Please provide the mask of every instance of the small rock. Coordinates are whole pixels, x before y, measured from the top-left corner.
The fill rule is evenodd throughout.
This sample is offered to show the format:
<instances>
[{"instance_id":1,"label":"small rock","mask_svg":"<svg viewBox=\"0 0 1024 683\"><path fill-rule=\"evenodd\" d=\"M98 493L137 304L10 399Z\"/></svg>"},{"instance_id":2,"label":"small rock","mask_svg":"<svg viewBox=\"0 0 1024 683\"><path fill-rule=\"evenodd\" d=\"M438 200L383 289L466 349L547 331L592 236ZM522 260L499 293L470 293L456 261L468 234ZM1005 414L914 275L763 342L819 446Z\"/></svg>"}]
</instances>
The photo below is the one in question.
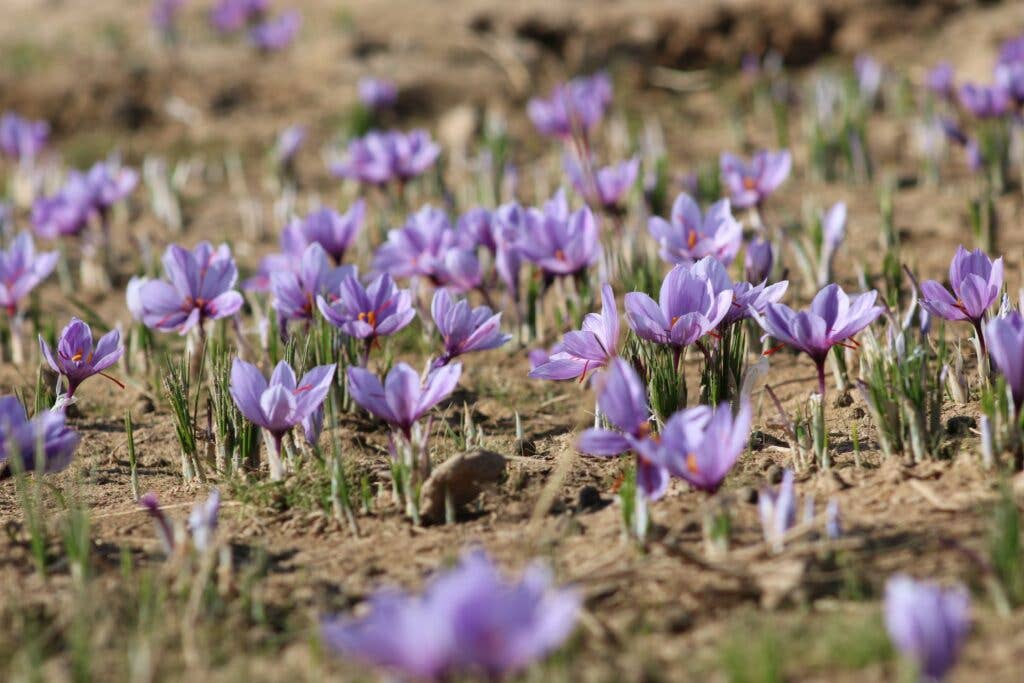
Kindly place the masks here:
<instances>
[{"instance_id":1,"label":"small rock","mask_svg":"<svg viewBox=\"0 0 1024 683\"><path fill-rule=\"evenodd\" d=\"M587 484L581 487L578 492L577 497L577 509L582 511L596 508L601 505L603 501L599 491L595 486Z\"/></svg>"},{"instance_id":2,"label":"small rock","mask_svg":"<svg viewBox=\"0 0 1024 683\"><path fill-rule=\"evenodd\" d=\"M155 407L151 399L147 396L143 395L132 405L132 414L135 415L147 414L155 411Z\"/></svg>"},{"instance_id":3,"label":"small rock","mask_svg":"<svg viewBox=\"0 0 1024 683\"><path fill-rule=\"evenodd\" d=\"M751 433L750 445L753 450L759 450L769 446L786 447L788 446L787 442L763 431L756 430Z\"/></svg>"},{"instance_id":4,"label":"small rock","mask_svg":"<svg viewBox=\"0 0 1024 683\"><path fill-rule=\"evenodd\" d=\"M466 104L462 104L455 107L442 115L438 124L438 137L446 149L453 149L463 153L468 147L469 143L475 134L478 126L478 114L474 107Z\"/></svg>"},{"instance_id":5,"label":"small rock","mask_svg":"<svg viewBox=\"0 0 1024 683\"><path fill-rule=\"evenodd\" d=\"M744 486L736 489L735 495L737 500L749 504L755 504L758 502L759 492L755 487L749 486Z\"/></svg>"},{"instance_id":6,"label":"small rock","mask_svg":"<svg viewBox=\"0 0 1024 683\"><path fill-rule=\"evenodd\" d=\"M866 416L866 412L863 408L859 406L853 409L852 416L855 419L862 419Z\"/></svg>"},{"instance_id":7,"label":"small rock","mask_svg":"<svg viewBox=\"0 0 1024 683\"><path fill-rule=\"evenodd\" d=\"M946 433L951 436L966 436L970 434L971 430L977 428L977 421L972 416L954 416L949 419L946 424Z\"/></svg>"},{"instance_id":8,"label":"small rock","mask_svg":"<svg viewBox=\"0 0 1024 683\"><path fill-rule=\"evenodd\" d=\"M421 490L420 507L421 516L428 521L441 521L445 520L446 499L450 499L456 513L467 504L476 498L485 486L499 481L505 473L506 461L502 455L494 452L479 449L459 454L447 460L435 469L424 483Z\"/></svg>"},{"instance_id":9,"label":"small rock","mask_svg":"<svg viewBox=\"0 0 1024 683\"><path fill-rule=\"evenodd\" d=\"M849 391L845 391L837 395L833 403L833 407L848 407L853 404L853 399Z\"/></svg>"},{"instance_id":10,"label":"small rock","mask_svg":"<svg viewBox=\"0 0 1024 683\"><path fill-rule=\"evenodd\" d=\"M768 482L772 484L778 484L782 481L784 473L784 468L783 468L777 464L772 464L767 470L765 475Z\"/></svg>"},{"instance_id":11,"label":"small rock","mask_svg":"<svg viewBox=\"0 0 1024 683\"><path fill-rule=\"evenodd\" d=\"M513 451L520 456L532 456L537 454L537 448L533 441L523 438L518 438L513 444Z\"/></svg>"}]
</instances>

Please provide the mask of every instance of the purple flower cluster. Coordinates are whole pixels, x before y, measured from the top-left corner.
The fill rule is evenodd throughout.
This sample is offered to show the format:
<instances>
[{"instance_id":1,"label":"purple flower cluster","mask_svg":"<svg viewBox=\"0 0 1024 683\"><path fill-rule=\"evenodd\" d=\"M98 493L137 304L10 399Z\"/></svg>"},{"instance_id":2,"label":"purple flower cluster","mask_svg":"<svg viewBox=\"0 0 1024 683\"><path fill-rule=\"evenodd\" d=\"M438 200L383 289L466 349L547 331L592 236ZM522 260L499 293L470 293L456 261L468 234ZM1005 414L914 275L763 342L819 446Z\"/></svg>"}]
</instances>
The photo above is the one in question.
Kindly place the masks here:
<instances>
[{"instance_id":1,"label":"purple flower cluster","mask_svg":"<svg viewBox=\"0 0 1024 683\"><path fill-rule=\"evenodd\" d=\"M297 36L302 24L302 14L297 10L291 9L250 28L249 40L260 52L273 52L283 50L290 46Z\"/></svg>"},{"instance_id":2,"label":"purple flower cluster","mask_svg":"<svg viewBox=\"0 0 1024 683\"><path fill-rule=\"evenodd\" d=\"M269 0L218 0L217 4L213 7L210 13L210 21L216 30L224 34L236 32L247 25L254 25L263 19L269 7Z\"/></svg>"},{"instance_id":3,"label":"purple flower cluster","mask_svg":"<svg viewBox=\"0 0 1024 683\"><path fill-rule=\"evenodd\" d=\"M16 396L0 396L0 471L12 467L12 458L18 458L18 468L29 471L38 469L50 473L65 470L70 463L80 439L78 434L65 425L65 417L63 411L42 411L29 420L21 402Z\"/></svg>"},{"instance_id":4,"label":"purple flower cluster","mask_svg":"<svg viewBox=\"0 0 1024 683\"><path fill-rule=\"evenodd\" d=\"M270 288L273 298L273 305L282 323L286 324L290 321L312 321L317 297L330 296L338 292L345 279L358 275L355 266L350 265L340 266L331 266L326 253L317 241L306 246L297 271L282 269L270 273Z\"/></svg>"},{"instance_id":5,"label":"purple flower cluster","mask_svg":"<svg viewBox=\"0 0 1024 683\"><path fill-rule=\"evenodd\" d=\"M27 162L36 159L45 148L49 138L50 128L46 121L26 119L13 112L7 112L0 119L0 150L11 159Z\"/></svg>"},{"instance_id":6,"label":"purple flower cluster","mask_svg":"<svg viewBox=\"0 0 1024 683\"><path fill-rule=\"evenodd\" d=\"M446 212L428 205L411 215L402 228L389 231L387 241L379 247L375 255L373 264L375 271L387 273L396 278L424 277L437 286L447 287L457 292L466 292L480 285L482 277L480 264L472 249L463 247L457 232L453 229Z\"/></svg>"},{"instance_id":7,"label":"purple flower cluster","mask_svg":"<svg viewBox=\"0 0 1024 683\"><path fill-rule=\"evenodd\" d=\"M738 254L742 241L742 226L732 215L728 198L721 200L709 207L703 215L697 203L687 193L681 193L674 202L669 222L658 216L649 218L648 231L659 242L661 258L670 263L689 263L707 256L712 256L728 266Z\"/></svg>"},{"instance_id":8,"label":"purple flower cluster","mask_svg":"<svg viewBox=\"0 0 1024 683\"><path fill-rule=\"evenodd\" d=\"M576 135L584 137L601 121L612 98L612 84L608 76L602 72L586 77L580 77L563 84L555 86L547 98L535 98L530 100L527 107L527 113L536 128L542 135L564 139L569 139Z\"/></svg>"},{"instance_id":9,"label":"purple flower cluster","mask_svg":"<svg viewBox=\"0 0 1024 683\"><path fill-rule=\"evenodd\" d=\"M139 181L138 173L132 169L122 167L113 161L96 162L86 173L72 171L64 184L56 194L36 200L32 210L32 221L37 234L45 239L55 239L61 236L79 234L87 227L91 219L95 218L104 224L111 208L134 191Z\"/></svg>"},{"instance_id":10,"label":"purple flower cluster","mask_svg":"<svg viewBox=\"0 0 1024 683\"><path fill-rule=\"evenodd\" d=\"M363 137L349 142L345 159L331 166L332 173L341 178L352 179L368 185L384 185L390 182L405 183L420 175L433 165L440 153L440 148L426 131L416 130L408 133L397 131L380 132L372 131Z\"/></svg>"},{"instance_id":11,"label":"purple flower cluster","mask_svg":"<svg viewBox=\"0 0 1024 683\"><path fill-rule=\"evenodd\" d=\"M733 205L739 208L759 207L767 197L774 193L789 176L792 164L792 157L788 150L776 151L761 151L754 155L749 164L733 154L723 153L720 159L720 170L723 184L730 194Z\"/></svg>"},{"instance_id":12,"label":"purple flower cluster","mask_svg":"<svg viewBox=\"0 0 1024 683\"><path fill-rule=\"evenodd\" d=\"M580 597L574 590L555 588L550 572L540 565L531 566L519 582L507 582L484 553L468 552L454 569L436 576L421 595L414 596L390 590L379 592L372 597L365 617L326 618L321 625L322 638L332 650L405 677L433 681L450 680L457 676L474 675L495 681L522 669L561 645L573 630L580 607Z\"/></svg>"},{"instance_id":13,"label":"purple flower cluster","mask_svg":"<svg viewBox=\"0 0 1024 683\"><path fill-rule=\"evenodd\" d=\"M16 316L21 309L21 305L26 296L50 274L56 266L59 256L57 251L37 253L32 238L28 232L21 232L5 250L0 250L0 304L11 318Z\"/></svg>"}]
</instances>

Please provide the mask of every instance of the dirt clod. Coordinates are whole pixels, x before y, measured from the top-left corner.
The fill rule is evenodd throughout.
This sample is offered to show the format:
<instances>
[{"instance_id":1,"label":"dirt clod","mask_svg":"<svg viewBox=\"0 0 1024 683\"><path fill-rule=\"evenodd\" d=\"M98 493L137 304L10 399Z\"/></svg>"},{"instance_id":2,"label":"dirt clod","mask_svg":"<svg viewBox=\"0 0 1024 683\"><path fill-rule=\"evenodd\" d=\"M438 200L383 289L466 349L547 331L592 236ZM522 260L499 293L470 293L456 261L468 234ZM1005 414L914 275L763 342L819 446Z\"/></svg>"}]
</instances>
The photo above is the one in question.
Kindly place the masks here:
<instances>
[{"instance_id":1,"label":"dirt clod","mask_svg":"<svg viewBox=\"0 0 1024 683\"><path fill-rule=\"evenodd\" d=\"M421 514L425 520L436 522L445 519L446 499L450 500L457 513L478 496L485 486L498 482L505 474L506 460L500 453L479 449L457 455L447 460L435 469L424 483L421 492Z\"/></svg>"}]
</instances>

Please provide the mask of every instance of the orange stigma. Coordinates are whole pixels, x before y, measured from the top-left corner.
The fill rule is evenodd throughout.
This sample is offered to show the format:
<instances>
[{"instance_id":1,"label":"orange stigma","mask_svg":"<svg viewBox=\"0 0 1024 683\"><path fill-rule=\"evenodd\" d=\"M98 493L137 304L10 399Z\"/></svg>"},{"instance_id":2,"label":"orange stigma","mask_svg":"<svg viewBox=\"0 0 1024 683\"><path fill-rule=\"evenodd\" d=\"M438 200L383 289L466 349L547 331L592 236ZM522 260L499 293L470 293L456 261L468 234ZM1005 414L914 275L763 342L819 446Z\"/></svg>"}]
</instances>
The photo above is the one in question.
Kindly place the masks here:
<instances>
[{"instance_id":1,"label":"orange stigma","mask_svg":"<svg viewBox=\"0 0 1024 683\"><path fill-rule=\"evenodd\" d=\"M686 457L686 466L688 471L692 474L697 474L698 470L697 459L695 453L690 452Z\"/></svg>"},{"instance_id":2,"label":"orange stigma","mask_svg":"<svg viewBox=\"0 0 1024 683\"><path fill-rule=\"evenodd\" d=\"M688 248L693 249L696 244L698 237L696 231L689 233L687 239Z\"/></svg>"},{"instance_id":3,"label":"orange stigma","mask_svg":"<svg viewBox=\"0 0 1024 683\"><path fill-rule=\"evenodd\" d=\"M560 249L559 249L557 250L556 250L554 255L557 260L562 261L564 262L566 259L564 251Z\"/></svg>"},{"instance_id":4,"label":"orange stigma","mask_svg":"<svg viewBox=\"0 0 1024 683\"><path fill-rule=\"evenodd\" d=\"M71 360L77 362L81 360L84 354L80 351L76 353L71 357Z\"/></svg>"},{"instance_id":5,"label":"orange stigma","mask_svg":"<svg viewBox=\"0 0 1024 683\"><path fill-rule=\"evenodd\" d=\"M367 312L360 312L357 318L361 321L367 322L371 327L376 327L377 322L376 313L375 311L371 311Z\"/></svg>"},{"instance_id":6,"label":"orange stigma","mask_svg":"<svg viewBox=\"0 0 1024 683\"><path fill-rule=\"evenodd\" d=\"M756 179L752 177L744 177L742 183L744 189L748 190L752 190L756 189Z\"/></svg>"}]
</instances>

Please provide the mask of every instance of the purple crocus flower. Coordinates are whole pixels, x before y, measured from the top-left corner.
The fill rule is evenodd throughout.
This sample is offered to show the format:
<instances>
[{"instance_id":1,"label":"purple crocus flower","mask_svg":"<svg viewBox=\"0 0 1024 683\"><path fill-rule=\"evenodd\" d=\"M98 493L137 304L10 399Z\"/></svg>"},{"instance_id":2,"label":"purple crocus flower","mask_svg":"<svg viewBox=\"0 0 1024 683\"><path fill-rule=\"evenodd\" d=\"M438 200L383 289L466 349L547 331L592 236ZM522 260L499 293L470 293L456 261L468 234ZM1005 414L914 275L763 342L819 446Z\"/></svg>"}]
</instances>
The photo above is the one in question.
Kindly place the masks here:
<instances>
[{"instance_id":1,"label":"purple crocus flower","mask_svg":"<svg viewBox=\"0 0 1024 683\"><path fill-rule=\"evenodd\" d=\"M293 320L312 320L315 307L316 297L327 295L337 292L343 281L349 277L355 277L357 273L355 266L350 265L333 267L329 264L326 252L318 243L314 242L307 246L302 256L301 263L297 271L287 270L278 270L270 274L270 290L273 296L273 305L282 321L287 322Z\"/></svg>"},{"instance_id":2,"label":"purple crocus flower","mask_svg":"<svg viewBox=\"0 0 1024 683\"><path fill-rule=\"evenodd\" d=\"M970 626L970 599L963 587L943 588L935 584L918 581L899 573L887 581L885 592L885 622L891 640L901 653L916 664L923 681L937 682L943 679L955 663Z\"/></svg>"},{"instance_id":3,"label":"purple crocus flower","mask_svg":"<svg viewBox=\"0 0 1024 683\"><path fill-rule=\"evenodd\" d=\"M162 331L176 331L183 334L196 327L202 329L205 322L231 316L238 312L243 303L242 297L234 288L237 277L237 268L226 243L215 248L208 242L202 242L190 251L177 245L169 245L162 259L166 280L150 280L136 286L133 305L139 310L142 322L148 327Z\"/></svg>"},{"instance_id":4,"label":"purple crocus flower","mask_svg":"<svg viewBox=\"0 0 1024 683\"><path fill-rule=\"evenodd\" d=\"M297 154L305 140L307 135L307 131L305 127L300 125L293 125L286 128L278 135L275 146L274 154L278 164L286 166L292 163L296 154Z\"/></svg>"},{"instance_id":5,"label":"purple crocus flower","mask_svg":"<svg viewBox=\"0 0 1024 683\"><path fill-rule=\"evenodd\" d=\"M123 388L124 386L103 372L119 360L125 350L120 343L120 334L118 330L112 330L100 338L94 348L92 331L88 324L77 318L72 318L71 322L63 329L59 337L55 354L40 334L39 341L42 355L54 372L66 377L68 383L67 396L70 399L81 382L96 374L106 377Z\"/></svg>"},{"instance_id":6,"label":"purple crocus flower","mask_svg":"<svg viewBox=\"0 0 1024 683\"><path fill-rule=\"evenodd\" d=\"M716 328L729 313L733 298L732 290L716 291L713 283L702 272L680 265L673 268L665 278L661 286L658 303L654 302L647 294L639 292L628 293L625 297L626 318L630 326L638 336L646 340L679 348L693 343Z\"/></svg>"},{"instance_id":7,"label":"purple crocus flower","mask_svg":"<svg viewBox=\"0 0 1024 683\"><path fill-rule=\"evenodd\" d=\"M94 208L100 213L101 217L105 216L111 207L131 194L137 186L139 181L139 175L135 170L123 167L112 161L101 161L93 165L86 174L86 181Z\"/></svg>"},{"instance_id":8,"label":"purple crocus flower","mask_svg":"<svg viewBox=\"0 0 1024 683\"><path fill-rule=\"evenodd\" d=\"M639 489L648 500L658 500L663 496L668 484L668 473L657 457L657 442L651 438L650 410L645 387L631 365L621 358L615 358L610 361L607 371L600 376L601 383L598 393L598 406L604 415L618 431L596 428L587 429L581 435L576 448L591 456L610 457L632 450L636 457L637 467L636 476Z\"/></svg>"},{"instance_id":9,"label":"purple crocus flower","mask_svg":"<svg viewBox=\"0 0 1024 683\"><path fill-rule=\"evenodd\" d=\"M387 241L377 249L374 259L374 269L379 272L385 272L396 278L427 277L434 285L448 287L458 292L466 292L479 286L482 276L480 264L471 248L461 248L458 234L453 230L446 212L428 205L411 215L402 228L389 231Z\"/></svg>"},{"instance_id":10,"label":"purple crocus flower","mask_svg":"<svg viewBox=\"0 0 1024 683\"><path fill-rule=\"evenodd\" d=\"M358 83L358 95L361 102L368 108L372 110L383 110L394 106L397 101L398 91L394 83L383 79L371 77L362 77Z\"/></svg>"},{"instance_id":11,"label":"purple crocus flower","mask_svg":"<svg viewBox=\"0 0 1024 683\"><path fill-rule=\"evenodd\" d=\"M873 102L876 98L881 85L883 74L882 65L870 55L862 53L855 58L853 65L859 91L862 99L868 102Z\"/></svg>"},{"instance_id":12,"label":"purple crocus flower","mask_svg":"<svg viewBox=\"0 0 1024 683\"><path fill-rule=\"evenodd\" d=\"M994 74L995 87L1004 90L1014 101L1018 105L1024 102L1024 62L1011 62L997 65Z\"/></svg>"},{"instance_id":13,"label":"purple crocus flower","mask_svg":"<svg viewBox=\"0 0 1024 683\"><path fill-rule=\"evenodd\" d=\"M343 215L327 207L310 212L305 218L293 220L282 233L281 244L283 255L290 256L302 253L309 244L318 243L337 265L341 264L363 226L365 213L365 201L358 198Z\"/></svg>"},{"instance_id":14,"label":"purple crocus flower","mask_svg":"<svg viewBox=\"0 0 1024 683\"><path fill-rule=\"evenodd\" d=\"M322 638L332 650L404 677L433 681L449 680L455 676L474 675L496 681L522 669L561 645L573 630L580 607L580 596L574 590L555 588L549 571L539 563L529 567L520 582L507 582L483 551L466 553L457 567L435 577L420 597L389 590L377 592L369 601L369 612L361 618L326 618L321 625Z\"/></svg>"},{"instance_id":15,"label":"purple crocus flower","mask_svg":"<svg viewBox=\"0 0 1024 683\"><path fill-rule=\"evenodd\" d=\"M350 367L348 371L349 386L353 399L363 408L395 429L401 430L408 439L411 434L412 426L424 415L453 392L461 375L462 366L459 362L451 363L429 373L422 384L418 373L408 365L400 362L391 369L383 383L378 377L364 368Z\"/></svg>"},{"instance_id":16,"label":"purple crocus flower","mask_svg":"<svg viewBox=\"0 0 1024 683\"><path fill-rule=\"evenodd\" d=\"M790 174L792 162L791 153L787 150L779 151L761 151L755 154L749 165L733 154L723 153L720 159L720 170L723 183L729 191L734 205L739 208L759 207L767 197L774 193Z\"/></svg>"},{"instance_id":17,"label":"purple crocus flower","mask_svg":"<svg viewBox=\"0 0 1024 683\"><path fill-rule=\"evenodd\" d=\"M706 256L689 267L694 275L711 283L713 291L717 295L726 291L732 291L732 303L719 325L721 329L757 314L761 314L769 303L777 303L788 289L788 281L781 281L769 286L765 280L756 285L746 282L732 283L726 270L720 261L710 256Z\"/></svg>"},{"instance_id":18,"label":"purple crocus flower","mask_svg":"<svg viewBox=\"0 0 1024 683\"><path fill-rule=\"evenodd\" d=\"M777 490L762 488L758 495L758 508L765 542L769 544L775 552L781 552L786 534L796 523L796 513L797 503L794 491L794 474L792 470L786 469L783 474L782 482Z\"/></svg>"},{"instance_id":19,"label":"purple crocus flower","mask_svg":"<svg viewBox=\"0 0 1024 683\"><path fill-rule=\"evenodd\" d=\"M218 523L221 497L218 489L213 488L205 501L194 504L188 518L187 529L194 549L202 552L211 547ZM166 554L171 555L178 548L178 540L174 526L159 504L157 494L151 491L140 497L137 502L153 519L157 535Z\"/></svg>"},{"instance_id":20,"label":"purple crocus flower","mask_svg":"<svg viewBox=\"0 0 1024 683\"><path fill-rule=\"evenodd\" d=\"M372 185L383 185L393 181L404 183L418 176L433 165L440 153L440 147L434 143L426 131L415 130L407 134L399 131L380 132L375 130L349 143L345 160L332 165L331 170L334 175Z\"/></svg>"},{"instance_id":21,"label":"purple crocus flower","mask_svg":"<svg viewBox=\"0 0 1024 683\"><path fill-rule=\"evenodd\" d=\"M389 275L383 274L376 277L369 287L364 287L354 275L345 276L337 292L337 298L332 298L330 302L323 296L316 296L317 306L328 322L337 327L349 336L365 340L368 350L377 338L394 334L408 325L415 316L415 310L412 306L410 290L400 290Z\"/></svg>"},{"instance_id":22,"label":"purple crocus flower","mask_svg":"<svg viewBox=\"0 0 1024 683\"><path fill-rule=\"evenodd\" d=\"M630 189L634 186L638 175L640 162L637 157L609 166L588 170L583 168L573 155L565 155L564 166L575 191L591 205L610 211L620 210Z\"/></svg>"},{"instance_id":23,"label":"purple crocus flower","mask_svg":"<svg viewBox=\"0 0 1024 683\"><path fill-rule=\"evenodd\" d=\"M826 211L821 220L822 239L821 246L821 252L819 256L818 283L819 288L825 286L831 278L833 263L835 255L845 238L847 217L847 209L845 203L840 201L835 203L831 208Z\"/></svg>"},{"instance_id":24,"label":"purple crocus flower","mask_svg":"<svg viewBox=\"0 0 1024 683\"><path fill-rule=\"evenodd\" d=\"M715 493L747 445L752 417L751 405L744 400L734 418L731 405L724 403L713 410L705 405L680 411L674 415L666 422L655 452L655 460L671 474L683 479L696 489L710 493Z\"/></svg>"},{"instance_id":25,"label":"purple crocus flower","mask_svg":"<svg viewBox=\"0 0 1024 683\"><path fill-rule=\"evenodd\" d=\"M496 227L494 216L491 211L482 207L474 207L462 214L457 221L455 230L460 244L468 248L475 248L482 247L493 255L497 250L497 242L495 234Z\"/></svg>"},{"instance_id":26,"label":"purple crocus flower","mask_svg":"<svg viewBox=\"0 0 1024 683\"><path fill-rule=\"evenodd\" d=\"M30 161L36 158L46 146L49 137L50 129L48 122L40 120L36 121L23 118L15 113L9 112L0 117L0 150L10 158L20 161Z\"/></svg>"},{"instance_id":27,"label":"purple crocus flower","mask_svg":"<svg viewBox=\"0 0 1024 683\"><path fill-rule=\"evenodd\" d=\"M602 287L602 310L601 314L589 313L584 318L581 330L566 333L562 341L544 361L534 366L529 374L530 378L553 380L565 380L579 378L582 383L589 371L605 367L618 353L620 326L620 319L613 290L606 282Z\"/></svg>"},{"instance_id":28,"label":"purple crocus flower","mask_svg":"<svg viewBox=\"0 0 1024 683\"><path fill-rule=\"evenodd\" d=\"M737 254L742 243L742 225L732 216L729 199L723 199L711 205L703 216L697 203L687 193L679 193L673 205L669 222L658 216L650 217L647 230L659 242L661 258L671 264L689 263L707 256L713 256L726 265L730 264Z\"/></svg>"},{"instance_id":29,"label":"purple crocus flower","mask_svg":"<svg viewBox=\"0 0 1024 683\"><path fill-rule=\"evenodd\" d=\"M949 279L952 294L936 280L923 281L920 286L922 307L932 314L950 321L969 321L977 331L983 350L985 342L982 332L982 322L988 309L997 299L1003 284L1003 261L1001 257L993 261L979 249L969 252L961 245L954 256L949 269Z\"/></svg>"},{"instance_id":30,"label":"purple crocus flower","mask_svg":"<svg viewBox=\"0 0 1024 683\"><path fill-rule=\"evenodd\" d=\"M36 233L44 239L54 240L62 236L71 236L80 234L88 225L91 217L95 215L95 208L84 177L80 174L72 174L67 183L55 194L49 197L40 197L33 202L31 220Z\"/></svg>"},{"instance_id":31,"label":"purple crocus flower","mask_svg":"<svg viewBox=\"0 0 1024 683\"><path fill-rule=\"evenodd\" d=\"M1000 85L987 86L969 83L961 86L958 92L960 104L974 116L982 119L999 118L1008 112L1010 107L1010 94Z\"/></svg>"},{"instance_id":32,"label":"purple crocus flower","mask_svg":"<svg viewBox=\"0 0 1024 683\"><path fill-rule=\"evenodd\" d=\"M511 335L501 333L501 312L494 314L488 306L471 307L466 299L455 300L446 289L438 289L434 294L431 307L432 316L436 326L444 341L444 352L434 363L435 368L446 365L458 356L470 352L494 349L503 345L511 339Z\"/></svg>"},{"instance_id":33,"label":"purple crocus flower","mask_svg":"<svg viewBox=\"0 0 1024 683\"><path fill-rule=\"evenodd\" d=\"M819 383L819 393L824 397L825 389L825 377L824 366L829 352L833 346L840 345L869 325L883 313L884 307L874 305L877 295L875 290L850 298L837 284L829 284L814 296L809 310L797 312L782 303L773 303L766 306L763 316L758 316L758 321L766 332L784 345L788 345L809 355L817 367Z\"/></svg>"},{"instance_id":34,"label":"purple crocus flower","mask_svg":"<svg viewBox=\"0 0 1024 683\"><path fill-rule=\"evenodd\" d=\"M530 100L527 107L528 116L541 134L547 136L568 139L577 134L586 137L593 128L599 123L612 99L612 85L607 75L602 72L586 77L580 77L554 87L548 98L535 98Z\"/></svg>"},{"instance_id":35,"label":"purple crocus flower","mask_svg":"<svg viewBox=\"0 0 1024 683\"><path fill-rule=\"evenodd\" d=\"M280 457L283 436L300 423L306 429L307 425L326 398L335 374L336 365L316 366L297 381L294 371L286 361L279 362L275 368L268 383L261 371L255 366L237 358L233 361L229 391L240 412L250 421L263 429L269 437L270 471L273 480L283 479L284 470Z\"/></svg>"},{"instance_id":36,"label":"purple crocus flower","mask_svg":"<svg viewBox=\"0 0 1024 683\"><path fill-rule=\"evenodd\" d=\"M601 254L601 248L597 223L592 211L586 206L570 214L564 192L560 189L555 197L545 203L543 209L531 209L527 211L525 231L518 245L519 252L527 259L541 268L548 277L577 274L597 261Z\"/></svg>"},{"instance_id":37,"label":"purple crocus flower","mask_svg":"<svg viewBox=\"0 0 1024 683\"><path fill-rule=\"evenodd\" d=\"M925 82L926 87L937 96L948 99L953 95L954 89L954 70L952 65L948 62L940 62L928 72Z\"/></svg>"},{"instance_id":38,"label":"purple crocus flower","mask_svg":"<svg viewBox=\"0 0 1024 683\"><path fill-rule=\"evenodd\" d=\"M37 253L32 239L29 233L21 232L6 250L0 250L0 307L4 308L10 318L17 314L24 298L52 272L56 265L59 255L57 251Z\"/></svg>"},{"instance_id":39,"label":"purple crocus flower","mask_svg":"<svg viewBox=\"0 0 1024 683\"><path fill-rule=\"evenodd\" d=\"M250 32L249 39L256 48L263 52L279 51L288 48L296 37L302 25L302 14L297 10L288 10L275 17L253 27Z\"/></svg>"},{"instance_id":40,"label":"purple crocus flower","mask_svg":"<svg viewBox=\"0 0 1024 683\"><path fill-rule=\"evenodd\" d=\"M248 23L258 22L265 14L269 6L269 0L219 0L210 13L210 20L214 27L221 33L231 33L240 29Z\"/></svg>"},{"instance_id":41,"label":"purple crocus flower","mask_svg":"<svg viewBox=\"0 0 1024 683\"><path fill-rule=\"evenodd\" d=\"M155 29L169 37L173 37L176 32L177 17L181 9L184 7L186 0L153 0L150 15L150 19Z\"/></svg>"},{"instance_id":42,"label":"purple crocus flower","mask_svg":"<svg viewBox=\"0 0 1024 683\"><path fill-rule=\"evenodd\" d=\"M12 395L0 397L0 470L10 467L9 460L13 457L20 458L20 468L24 470L35 470L37 456L41 457L40 467L47 473L58 472L67 468L80 439L78 434L65 425L65 417L63 411L41 411L30 420L20 400Z\"/></svg>"},{"instance_id":43,"label":"purple crocus flower","mask_svg":"<svg viewBox=\"0 0 1024 683\"><path fill-rule=\"evenodd\" d=\"M1018 415L1024 403L1024 318L1020 313L1013 311L1002 317L993 318L984 328L984 337L987 343L989 356L996 367L1003 376L1011 390Z\"/></svg>"},{"instance_id":44,"label":"purple crocus flower","mask_svg":"<svg viewBox=\"0 0 1024 683\"><path fill-rule=\"evenodd\" d=\"M770 278L774 268L775 250L771 242L764 238L756 238L747 245L744 261L744 273L748 282L761 282L766 281Z\"/></svg>"}]
</instances>

